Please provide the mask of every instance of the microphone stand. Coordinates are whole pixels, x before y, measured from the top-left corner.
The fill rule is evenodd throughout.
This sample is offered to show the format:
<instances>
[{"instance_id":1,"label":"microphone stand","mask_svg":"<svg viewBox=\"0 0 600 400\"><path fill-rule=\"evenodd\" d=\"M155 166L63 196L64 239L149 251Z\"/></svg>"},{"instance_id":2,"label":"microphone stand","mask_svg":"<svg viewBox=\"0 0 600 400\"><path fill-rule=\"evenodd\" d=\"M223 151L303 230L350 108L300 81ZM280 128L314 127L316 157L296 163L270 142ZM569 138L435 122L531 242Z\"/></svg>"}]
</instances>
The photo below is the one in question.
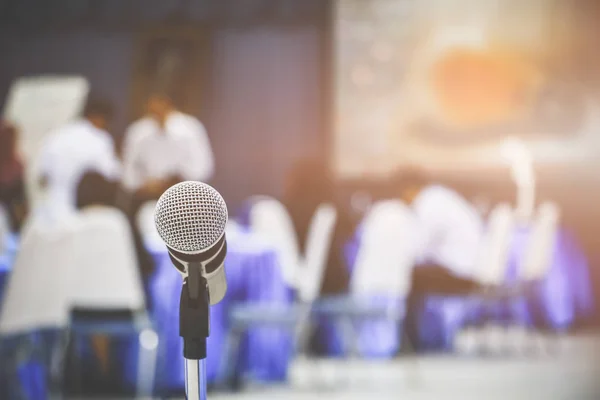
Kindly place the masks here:
<instances>
[{"instance_id":1,"label":"microphone stand","mask_svg":"<svg viewBox=\"0 0 600 400\"><path fill-rule=\"evenodd\" d=\"M189 263L188 274L183 283L180 301L180 335L185 343L183 353L185 360L185 388L187 400L206 400L207 396L206 367L207 346L206 341L209 335L210 306L208 284L206 279L201 272L204 268L200 262Z\"/></svg>"},{"instance_id":2,"label":"microphone stand","mask_svg":"<svg viewBox=\"0 0 600 400\"><path fill-rule=\"evenodd\" d=\"M198 360L193 360L185 359L185 382L186 400L206 400L207 396L206 373L206 359Z\"/></svg>"}]
</instances>

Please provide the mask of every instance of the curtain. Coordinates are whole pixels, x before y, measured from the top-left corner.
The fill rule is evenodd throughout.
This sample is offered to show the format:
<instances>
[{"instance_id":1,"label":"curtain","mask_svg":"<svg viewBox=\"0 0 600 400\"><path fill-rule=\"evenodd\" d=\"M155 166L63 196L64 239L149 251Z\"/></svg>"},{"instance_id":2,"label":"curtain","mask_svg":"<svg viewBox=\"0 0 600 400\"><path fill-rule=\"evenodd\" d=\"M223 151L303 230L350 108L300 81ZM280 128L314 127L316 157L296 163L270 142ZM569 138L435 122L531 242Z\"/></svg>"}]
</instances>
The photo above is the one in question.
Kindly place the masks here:
<instances>
[{"instance_id":1,"label":"curtain","mask_svg":"<svg viewBox=\"0 0 600 400\"><path fill-rule=\"evenodd\" d=\"M323 132L321 121L322 115L320 42L320 30L316 27L307 26L292 28L253 28L217 30L213 37L213 60L209 86L211 95L208 125L208 130L216 153L217 173L215 184L222 190L229 204L237 205L248 196L254 194L281 195L287 172L293 163L305 157L321 157Z\"/></svg>"}]
</instances>

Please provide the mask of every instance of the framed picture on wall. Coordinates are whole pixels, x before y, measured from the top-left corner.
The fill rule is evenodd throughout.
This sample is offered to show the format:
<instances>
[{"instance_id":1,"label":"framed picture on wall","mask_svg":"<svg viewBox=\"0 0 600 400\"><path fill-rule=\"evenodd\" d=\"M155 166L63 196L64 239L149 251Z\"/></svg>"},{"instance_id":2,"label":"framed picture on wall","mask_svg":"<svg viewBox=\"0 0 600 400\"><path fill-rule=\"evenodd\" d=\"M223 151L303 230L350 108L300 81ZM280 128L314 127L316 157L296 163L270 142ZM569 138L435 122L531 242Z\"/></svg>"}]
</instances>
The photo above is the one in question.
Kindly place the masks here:
<instances>
[{"instance_id":1,"label":"framed picture on wall","mask_svg":"<svg viewBox=\"0 0 600 400\"><path fill-rule=\"evenodd\" d=\"M136 51L134 63L131 96L131 102L132 118L136 118L144 114L144 105L147 98L153 93L159 92L168 94L180 110L200 117L206 77L208 69L208 56L209 49L208 30L201 27L161 26L143 31L136 40Z\"/></svg>"}]
</instances>

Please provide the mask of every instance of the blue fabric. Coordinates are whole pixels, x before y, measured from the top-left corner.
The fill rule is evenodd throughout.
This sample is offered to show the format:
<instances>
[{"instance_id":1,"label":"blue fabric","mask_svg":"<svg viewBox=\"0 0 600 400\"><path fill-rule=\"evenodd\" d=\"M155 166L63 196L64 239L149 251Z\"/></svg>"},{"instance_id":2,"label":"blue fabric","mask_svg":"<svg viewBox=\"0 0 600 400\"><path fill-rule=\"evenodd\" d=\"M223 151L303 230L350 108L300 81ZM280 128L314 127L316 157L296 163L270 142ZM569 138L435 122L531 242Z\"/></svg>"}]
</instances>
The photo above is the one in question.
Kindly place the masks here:
<instances>
[{"instance_id":1,"label":"blue fabric","mask_svg":"<svg viewBox=\"0 0 600 400\"><path fill-rule=\"evenodd\" d=\"M43 400L48 399L47 383L48 371L46 367L49 357L48 350L56 337L56 330L45 330L33 333L13 335L8 337L4 337L0 343L0 398L9 400L14 399Z\"/></svg>"},{"instance_id":2,"label":"blue fabric","mask_svg":"<svg viewBox=\"0 0 600 400\"><path fill-rule=\"evenodd\" d=\"M225 262L228 290L224 300L211 308L211 329L208 341L207 374L207 382L214 382L222 368L225 340L228 328L228 310L231 305L240 302L262 302L282 304L290 303L290 293L283 280L276 254L272 251L247 252L230 249ZM166 253L154 253L157 269L150 283L150 291L154 305L153 315L159 335L159 352L157 384L161 390L178 390L184 387L183 343L178 331L179 303L182 281L181 276L172 265ZM275 328L262 327L251 330L243 340L241 347L241 358L238 367L240 373L261 381L280 381L286 378L289 361L292 354L292 339L287 332Z\"/></svg>"},{"instance_id":3,"label":"blue fabric","mask_svg":"<svg viewBox=\"0 0 600 400\"><path fill-rule=\"evenodd\" d=\"M46 370L42 363L36 360L32 360L20 366L19 366L17 374L19 382L21 381L24 397L29 400L47 400L46 381Z\"/></svg>"},{"instance_id":4,"label":"blue fabric","mask_svg":"<svg viewBox=\"0 0 600 400\"><path fill-rule=\"evenodd\" d=\"M3 296L5 287L9 274L14 262L18 248L19 240L19 236L15 234L9 234L5 239L3 246L5 250L3 254L0 254L0 306Z\"/></svg>"},{"instance_id":5,"label":"blue fabric","mask_svg":"<svg viewBox=\"0 0 600 400\"><path fill-rule=\"evenodd\" d=\"M525 300L527 304L526 310L517 315L512 314L520 323L560 330L565 330L577 320L589 317L593 312L594 302L589 272L586 258L573 235L563 229L556 236L551 265L548 273L544 279L539 282L528 295ZM509 261L507 281L513 282L521 265L525 248L530 234L529 229L518 229L515 233Z\"/></svg>"}]
</instances>

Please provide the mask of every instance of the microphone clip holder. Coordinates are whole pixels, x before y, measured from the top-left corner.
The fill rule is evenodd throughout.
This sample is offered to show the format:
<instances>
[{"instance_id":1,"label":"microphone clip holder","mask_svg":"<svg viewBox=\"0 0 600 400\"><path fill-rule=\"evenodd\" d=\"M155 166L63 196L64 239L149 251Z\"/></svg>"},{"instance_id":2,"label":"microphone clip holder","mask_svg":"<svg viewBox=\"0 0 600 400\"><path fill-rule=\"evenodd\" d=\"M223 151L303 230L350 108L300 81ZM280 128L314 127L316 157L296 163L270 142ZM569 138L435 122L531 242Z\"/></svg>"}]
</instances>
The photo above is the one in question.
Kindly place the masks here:
<instances>
[{"instance_id":1,"label":"microphone clip holder","mask_svg":"<svg viewBox=\"0 0 600 400\"><path fill-rule=\"evenodd\" d=\"M203 273L204 268L201 262L192 262L189 264L188 275L183 282L180 300L180 312L179 331L184 343L184 357L189 360L201 360L206 358L207 354L207 348L206 341L210 332L210 303L208 282Z\"/></svg>"}]
</instances>

